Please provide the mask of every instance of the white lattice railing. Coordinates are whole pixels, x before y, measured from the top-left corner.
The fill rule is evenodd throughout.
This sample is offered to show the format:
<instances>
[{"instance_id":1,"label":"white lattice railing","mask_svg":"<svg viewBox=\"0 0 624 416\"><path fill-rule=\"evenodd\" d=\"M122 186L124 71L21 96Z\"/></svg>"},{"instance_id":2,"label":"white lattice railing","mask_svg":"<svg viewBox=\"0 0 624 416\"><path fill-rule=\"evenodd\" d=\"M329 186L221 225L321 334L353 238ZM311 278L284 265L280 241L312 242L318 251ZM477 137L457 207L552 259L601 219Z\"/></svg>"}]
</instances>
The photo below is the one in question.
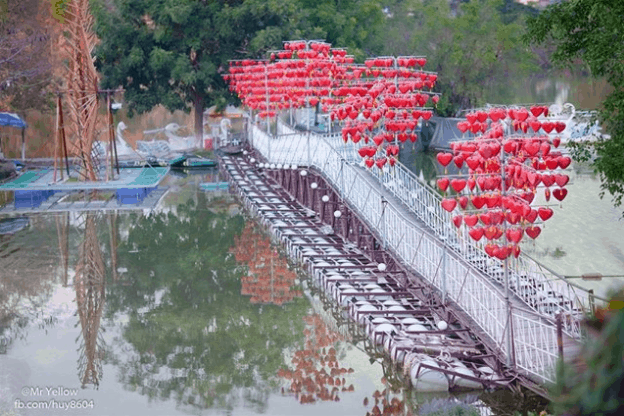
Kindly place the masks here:
<instances>
[{"instance_id":1,"label":"white lattice railing","mask_svg":"<svg viewBox=\"0 0 624 416\"><path fill-rule=\"evenodd\" d=\"M513 335L513 345L507 343L506 335L511 327L508 323L510 316L504 294L498 285L455 252L446 249L444 243L428 230L405 216L391 204L385 204L380 190L373 187L363 177L366 173L361 169L346 162L342 154L334 149L329 142L336 139L331 137L327 139L306 133L290 132L271 139L259 128L251 126L253 146L271 163L278 165L316 166L349 203L380 235L384 243L396 253L403 262L414 269L467 313L507 356L512 357L519 368L543 381L553 381L553 365L557 358L556 328L553 321L545 319L533 311L513 308L511 314L514 325L519 325Z\"/></svg>"},{"instance_id":2,"label":"white lattice railing","mask_svg":"<svg viewBox=\"0 0 624 416\"><path fill-rule=\"evenodd\" d=\"M467 261L478 267L482 272L493 276L496 280L501 281L503 263L497 259L490 258L483 249L483 243L477 243L468 236L467 232L459 232L451 224L451 214L444 210L440 205L441 198L435 190L421 180L399 161L392 169L386 167L382 170L374 168L368 171L396 197L402 201L409 209L441 239L448 242L448 246ZM585 314L592 310L597 303L604 304L607 300L597 296L585 289L566 280L526 255L522 253L518 259L510 258L510 289L533 310L554 320L559 312L567 316L563 321L564 332L575 338L581 338L581 322ZM356 148L352 143L343 144L340 134L320 136L311 133L310 146L314 147L319 139L325 139L347 162L361 163L361 158L356 152ZM289 135L296 131L280 122L279 131Z\"/></svg>"}]
</instances>

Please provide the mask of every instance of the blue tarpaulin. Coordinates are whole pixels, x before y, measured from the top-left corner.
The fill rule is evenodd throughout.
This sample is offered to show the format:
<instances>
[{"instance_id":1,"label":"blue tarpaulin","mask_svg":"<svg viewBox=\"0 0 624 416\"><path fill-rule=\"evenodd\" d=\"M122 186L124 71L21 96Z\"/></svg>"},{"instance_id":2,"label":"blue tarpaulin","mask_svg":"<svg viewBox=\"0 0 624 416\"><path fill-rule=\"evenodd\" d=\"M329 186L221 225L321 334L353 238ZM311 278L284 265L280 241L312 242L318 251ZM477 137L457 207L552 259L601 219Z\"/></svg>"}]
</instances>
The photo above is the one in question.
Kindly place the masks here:
<instances>
[{"instance_id":1,"label":"blue tarpaulin","mask_svg":"<svg viewBox=\"0 0 624 416\"><path fill-rule=\"evenodd\" d=\"M14 113L0 112L0 126L10 126L20 128L26 128L27 126L26 122L16 114Z\"/></svg>"}]
</instances>

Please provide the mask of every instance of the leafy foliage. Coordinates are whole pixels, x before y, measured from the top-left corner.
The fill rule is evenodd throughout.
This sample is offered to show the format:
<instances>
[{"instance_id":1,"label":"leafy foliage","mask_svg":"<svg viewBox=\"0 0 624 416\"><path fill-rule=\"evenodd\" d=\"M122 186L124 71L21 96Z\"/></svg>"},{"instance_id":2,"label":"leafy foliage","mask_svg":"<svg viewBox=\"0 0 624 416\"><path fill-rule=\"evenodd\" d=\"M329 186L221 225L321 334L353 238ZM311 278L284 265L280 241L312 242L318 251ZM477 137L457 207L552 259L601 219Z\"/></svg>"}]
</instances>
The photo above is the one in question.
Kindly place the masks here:
<instances>
[{"instance_id":1,"label":"leafy foliage","mask_svg":"<svg viewBox=\"0 0 624 416\"><path fill-rule=\"evenodd\" d=\"M47 15L44 8L49 8L49 3L42 0L0 0L0 112L4 105L11 110L22 113L28 109L47 109L51 100L47 90L52 80L52 72L50 51L52 42L49 30L44 27L43 17Z\"/></svg>"},{"instance_id":2,"label":"leafy foliage","mask_svg":"<svg viewBox=\"0 0 624 416\"><path fill-rule=\"evenodd\" d=\"M558 378L557 383L552 390L555 400L553 404L556 414L577 415L620 415L624 406L624 367L622 363L624 359L624 310L622 306L624 298L624 292L620 292L610 304L619 303L617 310L599 310L594 318L588 322L589 335L578 367L568 366L562 370L563 377Z\"/></svg>"},{"instance_id":3,"label":"leafy foliage","mask_svg":"<svg viewBox=\"0 0 624 416\"><path fill-rule=\"evenodd\" d=\"M539 44L550 42L554 44L555 50L553 60L561 65L572 67L582 64L587 66L594 77L604 77L614 89L602 103L598 116L610 138L599 138L595 143L572 143L573 156L578 161L587 161L596 156L592 163L596 172L600 174L602 185L601 197L607 192L611 193L616 207L620 206L624 195L624 117L624 40L624 23L622 19L624 12L624 3L618 0L577 0L551 5L539 15L528 20L528 31L524 38L525 42Z\"/></svg>"},{"instance_id":4,"label":"leafy foliage","mask_svg":"<svg viewBox=\"0 0 624 416\"><path fill-rule=\"evenodd\" d=\"M389 13L385 35L386 52L394 55L417 54L427 55L428 61L426 68L439 73L438 88L442 96L437 108L442 115L451 116L461 109L483 105L491 90L496 89L502 83L506 85L524 77L536 68L535 58L519 41L524 25L523 21L525 13L501 0L476 0L461 3L452 9L448 2L426 0L422 1L398 1L388 7ZM498 98L504 101L511 89L507 86Z\"/></svg>"},{"instance_id":5,"label":"leafy foliage","mask_svg":"<svg viewBox=\"0 0 624 416\"><path fill-rule=\"evenodd\" d=\"M159 103L171 111L181 109L189 112L191 103L195 110L195 134L200 137L202 130L201 115L205 106L214 105L223 108L230 98L228 89L222 77L228 70L228 60L260 56L269 49L281 49L283 40L300 37L325 39L339 46L348 46L361 53L364 43L370 40L382 18L379 0L310 1L306 0L226 0L203 2L192 0L94 0L93 12L96 19L96 32L102 41L97 50L97 68L103 73L103 88L123 86L131 117L133 112L144 113Z\"/></svg>"}]
</instances>

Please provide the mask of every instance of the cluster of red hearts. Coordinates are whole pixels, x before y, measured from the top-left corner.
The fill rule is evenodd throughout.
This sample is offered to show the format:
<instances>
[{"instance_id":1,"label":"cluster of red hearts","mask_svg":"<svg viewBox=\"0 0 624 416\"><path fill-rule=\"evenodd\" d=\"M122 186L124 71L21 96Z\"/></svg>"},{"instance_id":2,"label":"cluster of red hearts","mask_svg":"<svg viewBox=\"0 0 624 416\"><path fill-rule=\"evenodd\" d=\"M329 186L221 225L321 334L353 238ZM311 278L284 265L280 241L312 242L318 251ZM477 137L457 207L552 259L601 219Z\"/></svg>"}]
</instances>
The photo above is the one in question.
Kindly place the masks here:
<instances>
[{"instance_id":1,"label":"cluster of red hearts","mask_svg":"<svg viewBox=\"0 0 624 416\"><path fill-rule=\"evenodd\" d=\"M311 106L315 106L320 102L333 104L332 89L345 80L353 77L352 71L348 71L353 61L353 57L347 55L346 50L333 48L328 43L317 41L312 42L296 41L285 43L282 51L272 52L269 60L255 60L249 59L230 62L229 73L223 76L229 84L230 89L240 97L244 105L253 110L258 110L259 118L273 117L281 110Z\"/></svg>"},{"instance_id":2,"label":"cluster of red hearts","mask_svg":"<svg viewBox=\"0 0 624 416\"><path fill-rule=\"evenodd\" d=\"M349 84L335 90L335 95L343 98L342 103L335 105L330 114L331 118L343 122L342 135L344 142L364 143L357 151L368 168L375 166L381 169L387 164L394 166L397 160L399 149L397 143L416 142L418 138L417 133L419 122L429 120L433 114L432 110L425 107L430 103L434 106L439 102L439 94L430 92L437 80L437 74L423 71L422 67L426 64L426 57L386 57L366 60L363 68L358 68L358 77Z\"/></svg>"},{"instance_id":3,"label":"cluster of red hearts","mask_svg":"<svg viewBox=\"0 0 624 416\"><path fill-rule=\"evenodd\" d=\"M535 118L548 115L548 107L532 106L529 111L525 108L513 109L495 108L488 111L478 111L467 114L466 121L460 121L457 126L462 132L483 133L472 140L451 142L451 153L437 153L437 161L446 167L452 163L460 170L460 175L444 176L437 180L438 187L445 193L455 190L457 196L443 198L441 205L448 213L457 209L464 211L452 217L454 225L459 229L464 223L472 240L478 241L485 237L488 241L484 248L488 255L504 260L511 255L517 258L520 253L519 244L525 234L534 240L541 232L538 221L544 222L552 217L553 209L543 206L535 208L531 206L538 189L543 189L546 201L550 201L551 195L561 202L567 195L566 185L570 178L561 171L570 165L572 159L555 150L560 145L560 138L551 138L547 135L529 135L523 125L531 113ZM560 122L538 121L545 132L555 131L560 132L567 126ZM505 122L518 133L507 135L501 122ZM467 174L462 174L463 169L467 169Z\"/></svg>"},{"instance_id":4,"label":"cluster of red hearts","mask_svg":"<svg viewBox=\"0 0 624 416\"><path fill-rule=\"evenodd\" d=\"M435 107L440 95L430 92L437 80L437 74L422 69L426 64L426 58L417 56L370 58L363 65L353 64L353 57L347 55L345 49L333 48L329 43L317 41L292 41L285 43L284 50L273 52L268 60L244 60L231 62L229 72L224 78L229 82L231 90L241 97L243 104L253 110L257 110L259 118L274 117L281 110L321 105L322 112L330 113L331 120L339 120L343 125L342 135L345 143L350 140L356 144L362 141L367 148L359 151L368 167L376 165L381 169L388 162L392 167L396 163L398 152L397 142L418 141L416 132L419 121L431 119L433 112L425 107L430 103ZM369 156L373 143L376 151Z\"/></svg>"}]
</instances>

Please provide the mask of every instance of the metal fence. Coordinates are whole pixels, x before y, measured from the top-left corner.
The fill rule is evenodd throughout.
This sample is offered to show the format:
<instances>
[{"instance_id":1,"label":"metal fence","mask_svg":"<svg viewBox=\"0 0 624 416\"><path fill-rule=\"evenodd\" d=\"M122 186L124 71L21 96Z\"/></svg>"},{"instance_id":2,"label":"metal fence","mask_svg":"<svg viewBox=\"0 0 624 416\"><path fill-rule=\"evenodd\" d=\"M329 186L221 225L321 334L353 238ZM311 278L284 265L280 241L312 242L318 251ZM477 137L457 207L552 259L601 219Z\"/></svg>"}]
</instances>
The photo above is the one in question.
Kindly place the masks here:
<instances>
[{"instance_id":1,"label":"metal fence","mask_svg":"<svg viewBox=\"0 0 624 416\"><path fill-rule=\"evenodd\" d=\"M571 288L567 282L558 283L554 276L550 276L529 259L523 258L513 265L519 268L511 274L512 290L523 299L537 299L538 283L552 291L551 309L532 310L525 306L509 308L499 282L503 280L499 264L488 257L481 249L451 228L449 214L440 209L439 196L404 167L396 164L393 172L372 170L383 185L410 207L427 228L403 214L397 207L386 203L380 189L373 186L364 176L371 174L350 162L361 159L348 156L355 151L342 143L340 135L322 136L305 132L297 132L282 125L278 128L279 136L271 137L254 125L250 128L253 146L272 164L279 166L315 166L330 181L340 194L379 234L385 246L394 251L400 258L466 312L515 364L520 369L542 382L554 380L553 371L558 355L555 313L565 305L564 299L577 308L587 299L577 288ZM579 336L578 309L564 320L566 332ZM533 309L545 303L533 304ZM512 342L507 344L508 333ZM475 263L474 259L481 259L481 263Z\"/></svg>"}]
</instances>

